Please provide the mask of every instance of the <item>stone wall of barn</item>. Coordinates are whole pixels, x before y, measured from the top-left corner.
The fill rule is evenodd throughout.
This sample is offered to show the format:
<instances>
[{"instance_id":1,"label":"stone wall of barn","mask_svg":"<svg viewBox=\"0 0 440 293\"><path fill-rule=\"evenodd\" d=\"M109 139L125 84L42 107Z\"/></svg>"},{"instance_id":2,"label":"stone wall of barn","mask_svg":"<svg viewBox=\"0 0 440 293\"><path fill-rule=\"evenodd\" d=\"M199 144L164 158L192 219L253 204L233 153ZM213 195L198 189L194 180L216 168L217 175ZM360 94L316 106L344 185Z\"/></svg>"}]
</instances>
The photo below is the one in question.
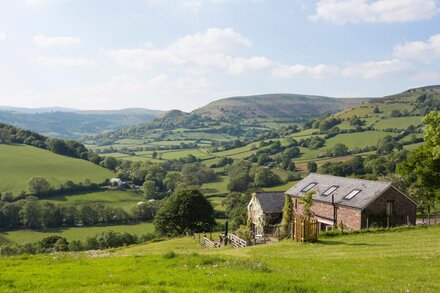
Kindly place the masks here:
<instances>
[{"instance_id":1,"label":"stone wall of barn","mask_svg":"<svg viewBox=\"0 0 440 293\"><path fill-rule=\"evenodd\" d=\"M389 223L390 226L398 226L407 224L414 225L416 224L416 204L403 195L393 187L390 187L379 197L367 206L362 213L362 228L367 228L367 218L369 227L376 226L386 227ZM394 202L393 215L388 219L386 214L387 202L390 201Z\"/></svg>"}]
</instances>

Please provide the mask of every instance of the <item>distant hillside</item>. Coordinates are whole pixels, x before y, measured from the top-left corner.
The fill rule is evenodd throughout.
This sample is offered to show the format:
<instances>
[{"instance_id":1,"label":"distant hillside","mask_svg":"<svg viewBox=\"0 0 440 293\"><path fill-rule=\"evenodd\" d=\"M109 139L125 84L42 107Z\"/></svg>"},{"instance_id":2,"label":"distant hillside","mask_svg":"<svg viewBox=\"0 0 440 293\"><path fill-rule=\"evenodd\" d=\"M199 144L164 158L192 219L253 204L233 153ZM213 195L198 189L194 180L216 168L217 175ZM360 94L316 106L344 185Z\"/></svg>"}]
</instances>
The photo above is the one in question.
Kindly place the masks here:
<instances>
[{"instance_id":1,"label":"distant hillside","mask_svg":"<svg viewBox=\"0 0 440 293\"><path fill-rule=\"evenodd\" d=\"M292 118L310 118L330 113L334 113L349 108L354 107L359 105L368 99L352 98L334 98L319 96L314 96L291 94L269 94L262 95L235 97L217 100L192 112L196 114L224 120L271 119L276 119L289 117Z\"/></svg>"},{"instance_id":2,"label":"distant hillside","mask_svg":"<svg viewBox=\"0 0 440 293\"><path fill-rule=\"evenodd\" d=\"M71 109L57 108L50 108L30 109L22 108L0 107L0 122L35 131L45 135L62 138L77 138L86 135L93 135L105 132L112 131L147 121L151 121L163 112L157 111L145 109L131 109L100 111L83 111Z\"/></svg>"}]
</instances>

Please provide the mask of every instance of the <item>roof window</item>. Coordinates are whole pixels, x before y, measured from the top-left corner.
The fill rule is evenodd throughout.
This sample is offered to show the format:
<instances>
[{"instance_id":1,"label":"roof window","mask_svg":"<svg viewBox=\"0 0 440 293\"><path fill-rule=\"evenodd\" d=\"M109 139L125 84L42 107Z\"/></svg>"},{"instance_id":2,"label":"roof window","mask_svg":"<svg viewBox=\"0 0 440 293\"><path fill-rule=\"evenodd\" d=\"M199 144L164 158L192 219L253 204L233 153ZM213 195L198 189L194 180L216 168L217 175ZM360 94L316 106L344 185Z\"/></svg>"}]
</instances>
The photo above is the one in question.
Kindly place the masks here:
<instances>
[{"instance_id":1,"label":"roof window","mask_svg":"<svg viewBox=\"0 0 440 293\"><path fill-rule=\"evenodd\" d=\"M318 184L314 182L309 184L307 186L300 191L304 192L307 192L313 188L313 187L317 185Z\"/></svg>"},{"instance_id":2,"label":"roof window","mask_svg":"<svg viewBox=\"0 0 440 293\"><path fill-rule=\"evenodd\" d=\"M335 190L339 188L339 186L331 186L330 188L325 191L322 195L324 196L328 196L332 194Z\"/></svg>"},{"instance_id":3,"label":"roof window","mask_svg":"<svg viewBox=\"0 0 440 293\"><path fill-rule=\"evenodd\" d=\"M362 191L358 189L355 189L353 190L344 197L344 199L349 200L350 200L359 193Z\"/></svg>"}]
</instances>

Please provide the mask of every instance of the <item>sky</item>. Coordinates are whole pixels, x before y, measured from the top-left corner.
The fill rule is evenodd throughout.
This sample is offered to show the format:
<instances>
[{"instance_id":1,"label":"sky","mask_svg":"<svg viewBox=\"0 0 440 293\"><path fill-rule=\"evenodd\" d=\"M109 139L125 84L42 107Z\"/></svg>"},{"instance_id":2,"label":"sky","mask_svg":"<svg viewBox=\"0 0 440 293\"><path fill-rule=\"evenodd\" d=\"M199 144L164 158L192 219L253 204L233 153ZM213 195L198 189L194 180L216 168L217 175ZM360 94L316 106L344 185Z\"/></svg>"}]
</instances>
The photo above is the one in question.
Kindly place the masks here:
<instances>
[{"instance_id":1,"label":"sky","mask_svg":"<svg viewBox=\"0 0 440 293\"><path fill-rule=\"evenodd\" d=\"M413 87L440 84L440 1L434 0L177 0L0 0L0 106L45 107L57 106L81 109L104 109L145 108L163 110L178 109L190 111L217 99L233 96L272 93L292 93L321 95L339 97L373 97L397 93Z\"/></svg>"}]
</instances>

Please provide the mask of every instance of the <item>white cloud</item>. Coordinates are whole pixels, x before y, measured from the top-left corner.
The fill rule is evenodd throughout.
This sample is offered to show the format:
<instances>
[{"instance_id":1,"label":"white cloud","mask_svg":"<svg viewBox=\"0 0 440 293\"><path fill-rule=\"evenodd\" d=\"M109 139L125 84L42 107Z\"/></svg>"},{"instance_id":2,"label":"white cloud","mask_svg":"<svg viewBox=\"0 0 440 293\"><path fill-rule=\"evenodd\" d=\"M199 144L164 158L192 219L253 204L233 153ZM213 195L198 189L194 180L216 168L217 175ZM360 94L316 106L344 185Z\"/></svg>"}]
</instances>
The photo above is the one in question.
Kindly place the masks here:
<instances>
[{"instance_id":1,"label":"white cloud","mask_svg":"<svg viewBox=\"0 0 440 293\"><path fill-rule=\"evenodd\" d=\"M69 37L51 36L47 36L43 34L39 34L35 36L34 37L34 41L38 46L45 47L66 47L74 45L80 45L81 43L81 39L76 37L72 37L68 36Z\"/></svg>"},{"instance_id":2,"label":"white cloud","mask_svg":"<svg viewBox=\"0 0 440 293\"><path fill-rule=\"evenodd\" d=\"M324 64L320 64L315 66L310 66L299 64L290 66L284 65L277 66L272 72L272 75L276 77L283 78L290 78L296 76L311 76L315 78L320 78L324 76L338 73L338 67Z\"/></svg>"},{"instance_id":3,"label":"white cloud","mask_svg":"<svg viewBox=\"0 0 440 293\"><path fill-rule=\"evenodd\" d=\"M327 21L339 24L350 23L381 23L408 22L429 19L438 14L439 10L435 0L378 0L374 1L368 0L319 0L316 5L316 14L309 18L315 20L321 19Z\"/></svg>"},{"instance_id":4,"label":"white cloud","mask_svg":"<svg viewBox=\"0 0 440 293\"><path fill-rule=\"evenodd\" d=\"M38 57L32 59L33 62L39 65L47 67L83 67L93 65L97 63L94 60L86 58L74 58L52 57Z\"/></svg>"},{"instance_id":5,"label":"white cloud","mask_svg":"<svg viewBox=\"0 0 440 293\"><path fill-rule=\"evenodd\" d=\"M363 63L350 64L342 70L342 75L348 77L353 77L358 76L366 79L370 79L386 75L398 74L405 71L409 69L409 64L399 60L393 59L394 60L375 61L371 61Z\"/></svg>"},{"instance_id":6,"label":"white cloud","mask_svg":"<svg viewBox=\"0 0 440 293\"><path fill-rule=\"evenodd\" d=\"M6 39L7 35L5 32L0 32L0 41L4 41Z\"/></svg>"},{"instance_id":7,"label":"white cloud","mask_svg":"<svg viewBox=\"0 0 440 293\"><path fill-rule=\"evenodd\" d=\"M440 34L431 36L426 42L421 41L407 42L401 45L396 46L394 49L394 54L397 58L408 59L416 59L428 61L436 58L440 58Z\"/></svg>"},{"instance_id":8,"label":"white cloud","mask_svg":"<svg viewBox=\"0 0 440 293\"><path fill-rule=\"evenodd\" d=\"M222 70L231 74L239 74L249 70L260 70L271 66L273 62L267 58L263 56L247 58L230 56L231 52L238 47L252 47L251 42L230 28L221 29L219 28L210 28L206 32L182 37L164 48L156 49L146 49L142 48L114 50L108 51L108 55L118 64L125 67L135 69L152 69L156 67L174 69L179 66L188 72L195 73L201 73L212 70Z\"/></svg>"}]
</instances>

